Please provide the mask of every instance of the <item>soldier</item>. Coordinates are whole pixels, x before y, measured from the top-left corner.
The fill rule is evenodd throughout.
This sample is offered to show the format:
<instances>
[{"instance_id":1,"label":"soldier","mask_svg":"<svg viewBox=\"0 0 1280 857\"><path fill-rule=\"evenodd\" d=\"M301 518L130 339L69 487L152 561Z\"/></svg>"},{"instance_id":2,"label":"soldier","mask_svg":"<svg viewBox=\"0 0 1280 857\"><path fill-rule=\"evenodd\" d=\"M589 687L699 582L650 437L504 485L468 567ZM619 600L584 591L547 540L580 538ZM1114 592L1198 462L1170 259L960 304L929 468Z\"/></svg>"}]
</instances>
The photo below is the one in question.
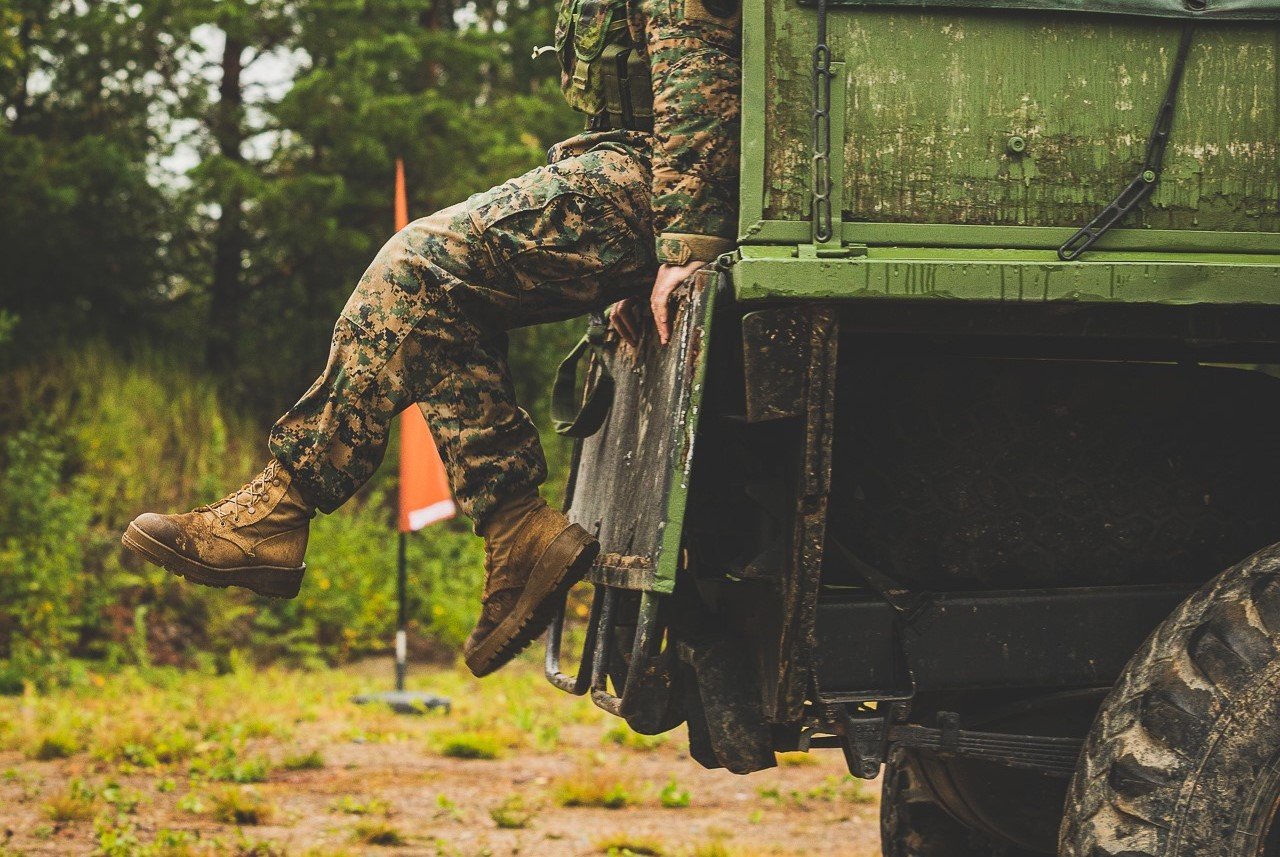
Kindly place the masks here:
<instances>
[{"instance_id":1,"label":"soldier","mask_svg":"<svg viewBox=\"0 0 1280 857\"><path fill-rule=\"evenodd\" d=\"M640 330L636 302L647 290L659 341L669 339L669 302L675 286L732 245L736 219L740 69L738 0L562 0L555 34L564 91L571 105L589 115L587 131L550 149L549 164L411 224L385 246L362 278L337 322L325 372L269 434L272 459L260 474L222 500L181 515L142 514L129 525L122 543L146 559L199 584L243 587L268 596L294 598L301 584L310 518L338 508L369 478L382 460L392 417L412 403L421 407L441 451L457 501L486 542L486 576L480 620L464 646L465 662L478 677L503 666L543 630L558 599L583 577L600 549L594 538L538 496L547 468L535 427L516 401L506 357L506 330L569 318L612 305L611 326L634 345Z\"/></svg>"}]
</instances>

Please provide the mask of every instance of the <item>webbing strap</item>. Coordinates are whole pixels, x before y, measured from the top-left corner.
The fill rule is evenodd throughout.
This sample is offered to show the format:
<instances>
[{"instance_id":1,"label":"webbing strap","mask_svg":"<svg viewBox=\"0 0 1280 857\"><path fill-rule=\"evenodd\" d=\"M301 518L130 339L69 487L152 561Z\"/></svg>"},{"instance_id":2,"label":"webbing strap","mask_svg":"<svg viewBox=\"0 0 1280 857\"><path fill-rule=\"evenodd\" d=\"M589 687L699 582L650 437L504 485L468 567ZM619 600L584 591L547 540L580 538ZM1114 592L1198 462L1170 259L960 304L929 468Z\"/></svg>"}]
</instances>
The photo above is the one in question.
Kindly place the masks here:
<instances>
[{"instance_id":1,"label":"webbing strap","mask_svg":"<svg viewBox=\"0 0 1280 857\"><path fill-rule=\"evenodd\" d=\"M600 429L612 405L615 383L603 360L603 346L608 324L601 313L593 313L590 318L588 331L559 365L552 391L551 414L554 429L558 434L575 438L589 438ZM584 356L591 355L582 393L577 390L577 377L579 364Z\"/></svg>"}]
</instances>

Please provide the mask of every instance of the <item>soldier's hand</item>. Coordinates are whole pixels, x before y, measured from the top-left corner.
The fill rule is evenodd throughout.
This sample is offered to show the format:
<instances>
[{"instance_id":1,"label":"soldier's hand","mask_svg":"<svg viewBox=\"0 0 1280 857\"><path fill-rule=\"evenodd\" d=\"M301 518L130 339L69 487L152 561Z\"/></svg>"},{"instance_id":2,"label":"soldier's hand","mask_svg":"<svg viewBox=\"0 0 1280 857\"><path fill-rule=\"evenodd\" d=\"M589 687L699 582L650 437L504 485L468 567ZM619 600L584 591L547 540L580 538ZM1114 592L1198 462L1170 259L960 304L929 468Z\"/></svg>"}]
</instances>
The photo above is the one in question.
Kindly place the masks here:
<instances>
[{"instance_id":1,"label":"soldier's hand","mask_svg":"<svg viewBox=\"0 0 1280 857\"><path fill-rule=\"evenodd\" d=\"M634 347L638 347L641 329L641 323L638 312L639 300L635 298L628 298L614 304L610 309L609 322L609 327L618 333L622 340Z\"/></svg>"},{"instance_id":2,"label":"soldier's hand","mask_svg":"<svg viewBox=\"0 0 1280 857\"><path fill-rule=\"evenodd\" d=\"M662 264L659 269L651 295L650 305L661 344L666 345L670 337L670 305L671 295L678 286L708 263L701 261L693 261L683 265Z\"/></svg>"}]
</instances>

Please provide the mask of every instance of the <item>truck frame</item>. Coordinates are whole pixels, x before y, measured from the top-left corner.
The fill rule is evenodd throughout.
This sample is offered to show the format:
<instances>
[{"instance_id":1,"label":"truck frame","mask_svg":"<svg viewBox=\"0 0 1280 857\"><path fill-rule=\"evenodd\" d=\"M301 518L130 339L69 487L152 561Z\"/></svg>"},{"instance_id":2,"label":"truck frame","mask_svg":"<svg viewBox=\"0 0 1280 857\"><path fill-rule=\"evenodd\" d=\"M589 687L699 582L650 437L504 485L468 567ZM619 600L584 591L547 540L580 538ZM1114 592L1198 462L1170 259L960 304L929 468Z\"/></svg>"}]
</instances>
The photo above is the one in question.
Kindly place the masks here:
<instances>
[{"instance_id":1,"label":"truck frame","mask_svg":"<svg viewBox=\"0 0 1280 857\"><path fill-rule=\"evenodd\" d=\"M883 776L882 831L886 856L1280 854L1280 717L1259 701L1280 685L1280 621L1270 624L1272 595L1280 586L1280 457L1274 429L1280 407L1280 111L1272 83L1280 73L1280 12L1269 3L1138 0L1092 6L1058 0L895 2L745 0L740 247L686 285L671 346L615 342L600 318L563 369L556 402L566 432L578 436L566 508L602 541L578 669L563 667L564 610L548 630L547 678L651 734L686 723L693 758L740 774L773 765L776 751L840 748L855 777Z\"/></svg>"}]
</instances>

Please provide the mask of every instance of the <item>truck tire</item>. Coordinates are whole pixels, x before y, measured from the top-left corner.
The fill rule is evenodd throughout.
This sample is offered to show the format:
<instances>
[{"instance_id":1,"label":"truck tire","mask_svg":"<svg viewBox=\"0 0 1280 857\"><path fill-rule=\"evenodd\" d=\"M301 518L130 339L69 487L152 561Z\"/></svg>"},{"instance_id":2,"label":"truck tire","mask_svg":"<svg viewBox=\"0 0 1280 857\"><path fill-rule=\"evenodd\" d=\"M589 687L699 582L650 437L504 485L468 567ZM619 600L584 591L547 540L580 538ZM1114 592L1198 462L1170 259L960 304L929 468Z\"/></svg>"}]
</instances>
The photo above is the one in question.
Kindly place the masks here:
<instances>
[{"instance_id":1,"label":"truck tire","mask_svg":"<svg viewBox=\"0 0 1280 857\"><path fill-rule=\"evenodd\" d=\"M965 825L951 816L934 798L931 791L924 783L918 757L915 752L904 748L895 748L886 764L883 777L880 820L883 857L1032 857L1033 852L998 844L982 833Z\"/></svg>"},{"instance_id":2,"label":"truck tire","mask_svg":"<svg viewBox=\"0 0 1280 857\"><path fill-rule=\"evenodd\" d=\"M1280 854L1280 826L1274 823L1280 800L1280 578L1280 544L1257 553L1218 576L1171 614L1137 652L1098 712L1069 791L1058 844L1062 857L1273 857Z\"/></svg>"}]
</instances>

